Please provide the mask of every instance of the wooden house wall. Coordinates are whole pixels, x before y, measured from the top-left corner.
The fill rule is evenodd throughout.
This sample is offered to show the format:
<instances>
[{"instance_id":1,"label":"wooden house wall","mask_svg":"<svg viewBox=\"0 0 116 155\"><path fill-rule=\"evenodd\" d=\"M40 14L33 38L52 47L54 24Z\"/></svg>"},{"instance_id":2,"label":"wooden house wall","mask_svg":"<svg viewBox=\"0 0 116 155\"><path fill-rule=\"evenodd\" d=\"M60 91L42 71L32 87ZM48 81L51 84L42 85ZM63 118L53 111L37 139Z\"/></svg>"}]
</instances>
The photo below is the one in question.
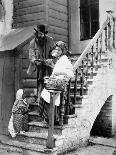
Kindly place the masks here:
<instances>
[{"instance_id":1,"label":"wooden house wall","mask_svg":"<svg viewBox=\"0 0 116 155\"><path fill-rule=\"evenodd\" d=\"M49 27L50 34L54 39L56 41L61 40L65 42L66 43L68 43L68 4L67 0L49 0L48 18L48 21L50 28Z\"/></svg>"},{"instance_id":2,"label":"wooden house wall","mask_svg":"<svg viewBox=\"0 0 116 155\"><path fill-rule=\"evenodd\" d=\"M36 70L33 74L29 75L27 74L27 70L29 66L29 41L24 45L24 44L20 47L16 48L16 53L18 53L15 59L15 66L16 70L15 75L15 92L19 89L21 88L25 90L27 98L28 97L29 97L32 92L33 94L35 88L36 89L37 87L37 74Z\"/></svg>"},{"instance_id":3,"label":"wooden house wall","mask_svg":"<svg viewBox=\"0 0 116 155\"><path fill-rule=\"evenodd\" d=\"M40 24L46 24L49 26L49 30L50 34L54 39L56 41L61 40L65 42L66 43L68 43L68 13L67 8L68 10L68 4L67 0L13 0L13 28L25 27L28 26Z\"/></svg>"},{"instance_id":4,"label":"wooden house wall","mask_svg":"<svg viewBox=\"0 0 116 155\"><path fill-rule=\"evenodd\" d=\"M36 25L38 23L43 23L44 20L45 22L45 6L44 4L45 0L13 0L13 28L23 27L25 26Z\"/></svg>"},{"instance_id":5,"label":"wooden house wall","mask_svg":"<svg viewBox=\"0 0 116 155\"><path fill-rule=\"evenodd\" d=\"M13 51L3 51L5 52L0 52L0 134L8 134L8 123L11 115L11 111L14 100L15 92L14 87L15 89L15 73L14 75L15 71L14 62L15 62L14 53Z\"/></svg>"}]
</instances>

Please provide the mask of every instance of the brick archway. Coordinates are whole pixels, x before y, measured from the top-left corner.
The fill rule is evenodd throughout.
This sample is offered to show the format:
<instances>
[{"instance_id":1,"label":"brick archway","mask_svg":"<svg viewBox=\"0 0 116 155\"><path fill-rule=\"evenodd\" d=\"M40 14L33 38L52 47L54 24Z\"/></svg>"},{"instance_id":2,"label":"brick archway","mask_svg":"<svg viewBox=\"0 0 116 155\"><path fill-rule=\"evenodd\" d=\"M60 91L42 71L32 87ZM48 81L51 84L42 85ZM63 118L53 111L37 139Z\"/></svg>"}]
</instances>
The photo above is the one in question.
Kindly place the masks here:
<instances>
[{"instance_id":1,"label":"brick archway","mask_svg":"<svg viewBox=\"0 0 116 155\"><path fill-rule=\"evenodd\" d=\"M90 133L90 135L95 136L110 137L112 136L112 100L113 96L111 95L110 95L105 102L102 108L101 109L101 110L96 118Z\"/></svg>"}]
</instances>

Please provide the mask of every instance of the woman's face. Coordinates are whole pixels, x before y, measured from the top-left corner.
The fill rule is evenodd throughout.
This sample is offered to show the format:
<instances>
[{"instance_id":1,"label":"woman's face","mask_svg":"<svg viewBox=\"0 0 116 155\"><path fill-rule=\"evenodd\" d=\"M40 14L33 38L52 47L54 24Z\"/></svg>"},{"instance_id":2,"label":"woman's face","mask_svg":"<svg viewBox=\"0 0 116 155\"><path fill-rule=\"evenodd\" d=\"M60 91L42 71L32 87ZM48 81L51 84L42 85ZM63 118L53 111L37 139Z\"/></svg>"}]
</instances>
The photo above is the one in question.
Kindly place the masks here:
<instances>
[{"instance_id":1,"label":"woman's face","mask_svg":"<svg viewBox=\"0 0 116 155\"><path fill-rule=\"evenodd\" d=\"M62 53L62 51L60 47L56 47L53 51L52 49L51 55L54 57L57 57L61 55Z\"/></svg>"}]
</instances>

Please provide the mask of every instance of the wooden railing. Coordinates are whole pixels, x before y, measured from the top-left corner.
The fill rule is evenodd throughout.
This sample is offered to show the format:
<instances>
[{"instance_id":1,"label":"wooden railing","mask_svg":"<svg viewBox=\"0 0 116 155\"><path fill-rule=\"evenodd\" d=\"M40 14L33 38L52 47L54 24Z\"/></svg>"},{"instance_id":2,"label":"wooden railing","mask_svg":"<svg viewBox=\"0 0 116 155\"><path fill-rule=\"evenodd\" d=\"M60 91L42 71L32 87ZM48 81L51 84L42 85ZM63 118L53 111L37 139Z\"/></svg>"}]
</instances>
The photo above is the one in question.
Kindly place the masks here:
<instances>
[{"instance_id":1,"label":"wooden railing","mask_svg":"<svg viewBox=\"0 0 116 155\"><path fill-rule=\"evenodd\" d=\"M103 52L106 57L108 53L108 51L111 52L115 47L115 18L111 17L113 16L108 16L107 20L104 23L87 46L76 62L74 63L75 79L76 80L70 81L69 80L69 84L67 88L67 93L63 92L61 92L61 111L60 115L61 115L60 125L63 126L63 119L65 114L68 115L70 114L70 103L72 102L75 106L75 104L78 104L77 97L81 99L83 98L83 96L84 90L88 88L88 81L92 79L94 75L94 74L98 69L100 66L102 54ZM54 101L53 95L54 93L52 91L51 96L51 106L49 118L49 122L48 139L47 147L49 148L53 148L55 146L54 141L53 135L54 125ZM73 97L72 101L71 100L70 95L72 93ZM81 93L77 94L77 89L81 90L79 92ZM71 87L73 87L73 93L71 91ZM65 96L65 100L64 98Z\"/></svg>"}]
</instances>

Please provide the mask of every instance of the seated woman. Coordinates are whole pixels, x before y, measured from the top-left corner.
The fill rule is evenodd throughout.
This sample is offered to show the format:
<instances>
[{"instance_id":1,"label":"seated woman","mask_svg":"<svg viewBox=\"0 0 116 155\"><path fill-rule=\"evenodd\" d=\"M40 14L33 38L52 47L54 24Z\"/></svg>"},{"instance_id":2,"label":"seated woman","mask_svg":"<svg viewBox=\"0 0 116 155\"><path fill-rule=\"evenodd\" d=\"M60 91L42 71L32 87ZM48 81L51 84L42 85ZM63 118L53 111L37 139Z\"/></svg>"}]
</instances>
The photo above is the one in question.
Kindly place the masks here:
<instances>
[{"instance_id":1,"label":"seated woman","mask_svg":"<svg viewBox=\"0 0 116 155\"><path fill-rule=\"evenodd\" d=\"M51 79L55 77L57 79L55 79L56 81L60 79L62 81L65 75L68 79L70 79L74 77L73 66L68 58L67 54L68 54L67 48L66 47L64 43L65 42L59 41L58 41L55 46L54 46L52 51L51 54L53 58L53 60L55 63L52 73L50 77ZM39 111L43 118L47 121L48 121L48 112L50 101L50 95L49 91L45 88L44 88L41 94L41 99L45 101L43 105L41 101L39 107ZM56 122L59 121L59 117L56 109L58 109L60 104L60 93L57 93L55 97L55 120ZM47 81L46 82L47 84Z\"/></svg>"}]
</instances>

